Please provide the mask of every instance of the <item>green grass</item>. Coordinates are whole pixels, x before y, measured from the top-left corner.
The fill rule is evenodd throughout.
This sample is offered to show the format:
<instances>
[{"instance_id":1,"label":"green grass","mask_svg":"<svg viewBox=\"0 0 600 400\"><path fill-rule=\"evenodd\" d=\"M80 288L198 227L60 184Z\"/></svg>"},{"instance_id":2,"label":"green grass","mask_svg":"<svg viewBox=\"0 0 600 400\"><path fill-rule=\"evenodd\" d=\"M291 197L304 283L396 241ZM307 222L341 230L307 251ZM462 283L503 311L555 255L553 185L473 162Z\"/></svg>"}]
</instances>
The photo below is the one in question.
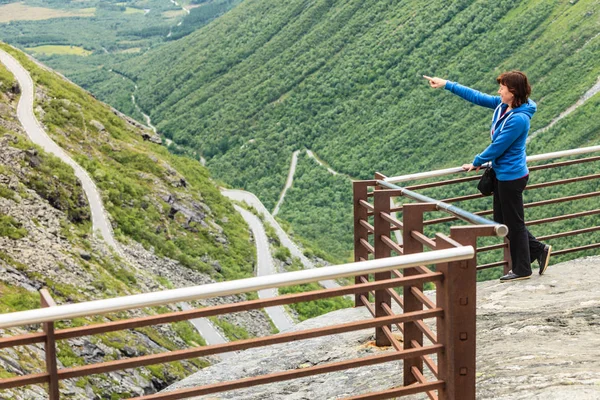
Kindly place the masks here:
<instances>
[{"instance_id":1,"label":"green grass","mask_svg":"<svg viewBox=\"0 0 600 400\"><path fill-rule=\"evenodd\" d=\"M28 233L26 229L21 226L23 225L12 217L4 214L0 214L0 236L7 237L14 240L17 240L27 236Z\"/></svg>"},{"instance_id":2,"label":"green grass","mask_svg":"<svg viewBox=\"0 0 600 400\"><path fill-rule=\"evenodd\" d=\"M22 288L8 285L0 282L0 313L3 313L35 309L40 307L40 295L36 292L30 292Z\"/></svg>"},{"instance_id":3,"label":"green grass","mask_svg":"<svg viewBox=\"0 0 600 400\"><path fill-rule=\"evenodd\" d=\"M77 46L50 45L49 45L41 46L26 48L27 51L35 54L56 55L68 55L85 56L89 56L92 52L81 47Z\"/></svg>"},{"instance_id":4,"label":"green grass","mask_svg":"<svg viewBox=\"0 0 600 400\"><path fill-rule=\"evenodd\" d=\"M17 51L5 45L0 47L14 54L31 72L36 83L46 90L51 99L39 105L45 110L44 122L51 136L64 148L73 148L74 158L94 179L102 194L105 207L115 221L114 231L117 237L121 236L136 240L148 248L152 247L157 254L177 260L189 268L210 274L220 281L251 276L254 252L245 223L211 181L207 170L195 161L171 154L163 147L143 141L139 133L113 114L107 106L97 101L79 88L38 67ZM80 189L73 180L72 171L37 149L43 162L34 175L28 180L28 184L57 207L68 212L72 221L87 221L89 217L79 202ZM156 182L174 196L207 205L208 210L201 207L197 210L212 224L190 223L179 213L173 219L169 218L171 206L164 201L164 190L157 190ZM102 123L110 137L104 137L90 123L91 119ZM179 182L181 176L186 180L188 188L176 188L172 182ZM211 259L220 262L222 273L217 273L212 266ZM30 144L20 141L16 147L30 149ZM215 242L216 235L222 236L227 243ZM65 182L71 182L69 188L61 186ZM143 173L149 178L140 178ZM172 176L173 168L178 172Z\"/></svg>"},{"instance_id":5,"label":"green grass","mask_svg":"<svg viewBox=\"0 0 600 400\"><path fill-rule=\"evenodd\" d=\"M289 304L288 306L296 312L300 321L302 321L340 309L354 307L354 302L344 297L331 297L312 301ZM315 282L313 283L284 287L278 289L279 294L282 295L320 290L324 288ZM286 267L288 271L292 271L301 270L303 267L299 259L293 258L292 265Z\"/></svg>"},{"instance_id":6,"label":"green grass","mask_svg":"<svg viewBox=\"0 0 600 400\"><path fill-rule=\"evenodd\" d=\"M234 325L225 320L215 317L209 317L210 320L217 326L222 329L226 337L230 341L234 341L248 339L252 337L243 327Z\"/></svg>"},{"instance_id":7,"label":"green grass","mask_svg":"<svg viewBox=\"0 0 600 400\"><path fill-rule=\"evenodd\" d=\"M199 335L197 331L189 321L180 321L172 325L176 333L191 347L206 346L205 340Z\"/></svg>"}]
</instances>

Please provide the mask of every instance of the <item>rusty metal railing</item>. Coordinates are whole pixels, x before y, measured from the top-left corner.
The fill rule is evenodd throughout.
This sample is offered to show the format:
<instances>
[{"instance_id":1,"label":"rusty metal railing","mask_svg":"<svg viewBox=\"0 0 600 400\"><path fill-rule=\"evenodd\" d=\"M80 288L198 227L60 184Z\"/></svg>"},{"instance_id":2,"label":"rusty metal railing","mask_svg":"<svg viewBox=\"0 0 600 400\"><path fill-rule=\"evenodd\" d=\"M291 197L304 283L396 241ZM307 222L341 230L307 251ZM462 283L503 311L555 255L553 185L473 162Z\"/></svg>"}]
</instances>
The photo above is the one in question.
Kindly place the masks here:
<instances>
[{"instance_id":1,"label":"rusty metal railing","mask_svg":"<svg viewBox=\"0 0 600 400\"><path fill-rule=\"evenodd\" d=\"M422 254L415 254L240 280L75 304L56 305L47 290L41 290L43 308L0 315L0 328L4 329L34 324L43 324L42 332L0 338L0 349L42 343L46 353L46 371L8 378L0 379L0 390L36 384L49 384L49 399L55 400L60 398L59 383L62 380L246 349L371 328L383 329L395 351L368 357L358 358L306 368L287 371L144 396L137 399L178 399L214 393L387 362L403 360L406 364L422 359L437 370L430 356L436 354L440 363L454 363L448 356L455 347L446 342L447 335L430 335L432 342L405 349L391 334L391 326L415 323L429 332L425 319L436 319L438 333L459 329L448 319L442 318L447 311L453 309L453 303L442 299L458 297L460 289L448 284L449 270L457 270L452 274L463 275L461 260L472 260L475 254L473 246L464 246L440 235L440 250ZM439 304L435 304L418 292L417 297L430 307L425 310L416 310L397 315L388 307L374 318L315 329L276 334L271 336L142 356L69 368L58 368L56 360L56 341L191 319L350 294L369 292L379 293L400 286L421 286L428 282L439 282ZM270 299L254 300L205 308L58 330L54 328L55 321L213 297L317 281L372 273L379 274L392 270L407 270L417 266L419 272L377 282L365 282L350 286L288 295ZM393 387L383 392L357 395L355 399L385 399L413 393L439 390L443 392L447 384L444 372L431 381L414 370L418 382L409 386ZM420 265L437 264L437 273Z\"/></svg>"},{"instance_id":2,"label":"rusty metal railing","mask_svg":"<svg viewBox=\"0 0 600 400\"><path fill-rule=\"evenodd\" d=\"M600 196L600 174L596 173L600 155L600 145L537 155L527 157L527 163L533 163L549 160L554 160L549 163L529 166L532 181L526 188L527 193L586 181L586 187L582 190L560 196L550 193L551 198L524 203L525 210L531 210L542 207L547 210L551 205L563 204L562 211L555 215L546 216L542 218L525 220L528 227L544 225L548 225L546 229L537 227L535 231L542 232L537 236L540 241L549 240L553 246L553 256L556 261L558 256L600 248L600 237L591 235L600 231L600 220L591 221L584 218L600 214L600 204L597 200ZM478 180L480 175L418 184L418 180L434 178L459 173L466 173L459 167L414 174L384 178L386 183L412 182L406 189L413 191L429 189L434 191L438 188L444 187L444 191L450 191L452 186ZM509 242L505 238L504 243L483 245L476 249L478 254L503 249L503 255L500 260L487 257L489 262L478 266L479 270L503 266L503 274L511 270L509 251ZM481 202L473 208L467 202L484 198L479 192L440 199L445 203L461 203L461 209L472 210L474 215L483 216L492 215L491 199L487 202ZM424 221L424 226L439 226L433 231L438 231L441 225L456 221L461 217L455 215L435 218ZM584 244L574 246L563 240L556 240L578 235L589 238ZM403 206L393 208L394 213L402 211ZM584 155L580 158L563 160L558 159ZM562 177L566 174L575 175L567 178ZM568 224L575 225L576 229L566 226ZM471 185L471 190L475 192L475 185ZM568 171L577 167L581 170ZM552 173L558 169L561 173ZM560 175L561 179L556 179L556 175ZM554 224L562 221L563 225ZM480 211L482 205L487 207ZM538 182L540 177L544 181Z\"/></svg>"},{"instance_id":3,"label":"rusty metal railing","mask_svg":"<svg viewBox=\"0 0 600 400\"><path fill-rule=\"evenodd\" d=\"M430 399L475 399L475 312L477 271L503 266L503 274L510 270L510 253L506 227L482 217L493 213L491 209L478 210L470 207L470 201L479 201L478 207L486 205L483 194L473 193L476 185L471 184L470 193L447 197L452 190L452 185L465 184L481 179L478 175L433 182L415 182L465 172L459 167L388 178L378 172L373 180L354 181L354 256L356 261L385 258L395 254L411 254L423 252L425 248L436 251L451 244L474 246L478 255L493 250L502 250L501 260L478 265L477 258L461 263L461 269L453 269L443 282L436 282L437 301L435 306L445 308L445 320L461 328L457 330L439 330L435 333L420 321L407 322L399 327L404 335L403 349L418 348L423 345L424 337L432 343L443 339L447 346L446 354L450 359L439 358L437 369L430 358L425 357L404 362L404 386L421 382L424 376L423 363L427 364L430 374L446 382L445 388L437 393L427 392ZM403 285L402 295L391 289L379 292L367 291L355 294L355 305L367 307L376 318L389 312L392 299L408 313L433 307L423 293L423 284ZM525 203L525 209L586 201L600 197L599 175L590 171L565 173L569 175L580 174L528 185L527 191L586 181L586 192ZM579 209L525 222L530 226L580 219L600 214L600 208ZM600 155L584 158L563 160L529 167L530 171L548 171L554 168L566 168L600 161ZM576 235L584 235L600 231L597 220L576 229L537 236L539 240L554 240ZM600 151L600 146L591 147L527 157L530 163L559 158L590 154ZM402 274L398 271L374 274L374 281L384 281L393 277L407 277L428 272L423 266L407 269ZM589 243L581 246L555 248L552 256L599 248L600 243ZM393 340L386 326L376 328L377 345L393 345ZM369 275L355 276L355 284L369 283ZM442 293L446 284L457 291L453 297ZM439 197L446 197L438 200L417 191L431 190ZM505 241L499 244L484 243L496 237ZM400 206L394 202L397 198L406 199ZM399 182L410 182L411 186L399 187ZM460 208L449 204L461 202ZM369 303L370 297L375 299L374 306ZM449 231L449 235L443 235L439 231ZM431 213L438 214L424 219ZM454 275L459 270L464 274ZM485 244L478 247L478 241Z\"/></svg>"},{"instance_id":4,"label":"rusty metal railing","mask_svg":"<svg viewBox=\"0 0 600 400\"><path fill-rule=\"evenodd\" d=\"M426 392L430 399L475 399L475 318L477 262L475 257L449 270L443 265L436 266L436 272L444 273L444 280L436 283L436 304L423 293L424 285L420 283L402 285L402 295L391 289L377 292L371 291L359 292L355 297L355 306L366 306L376 319L390 313L392 299L408 314L439 306L444 309L444 317L439 319L435 332L421 321L411 321L397 326L403 335L403 344L395 344L389 328L385 326L376 328L376 345L398 345L406 351L423 347L425 339L431 343L446 343L445 352L438 356L438 366L427 356L404 361L404 387L421 383L427 376L443 380L446 384L442 390ZM395 253L400 255L424 254L424 248L433 251L452 247L469 246L476 247L478 237L504 237L508 231L505 225L499 224L443 202L427 197L385 181L383 175L377 174L375 180L354 182L354 206L355 260L385 259ZM443 211L472 225L451 227L449 236L438 232L433 239L424 235L424 213ZM397 270L374 274L374 282L416 276L433 272L423 265L413 268L405 269L403 274ZM401 195L418 202L402 205L402 219L398 219L392 214L399 209L392 206L392 200ZM370 281L368 275L355 276L355 284L364 284ZM393 231L402 231L401 242L395 241L392 236ZM369 301L370 296L375 299L373 306ZM423 369L424 364L429 368L427 374Z\"/></svg>"}]
</instances>

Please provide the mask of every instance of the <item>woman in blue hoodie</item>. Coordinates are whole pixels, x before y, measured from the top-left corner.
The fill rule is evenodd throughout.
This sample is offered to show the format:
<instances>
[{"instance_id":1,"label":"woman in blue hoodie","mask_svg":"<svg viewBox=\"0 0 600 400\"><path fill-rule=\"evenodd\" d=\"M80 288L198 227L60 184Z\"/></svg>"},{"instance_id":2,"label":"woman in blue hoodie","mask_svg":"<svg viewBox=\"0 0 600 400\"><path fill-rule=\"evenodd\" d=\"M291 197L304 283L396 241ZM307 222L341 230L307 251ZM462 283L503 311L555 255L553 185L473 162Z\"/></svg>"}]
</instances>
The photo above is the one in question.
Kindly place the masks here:
<instances>
[{"instance_id":1,"label":"woman in blue hoodie","mask_svg":"<svg viewBox=\"0 0 600 400\"><path fill-rule=\"evenodd\" d=\"M526 163L526 141L530 126L530 120L536 110L536 105L529 97L531 89L525 74L519 71L511 71L502 74L497 78L499 96L492 96L441 78L424 76L428 80L432 88L443 88L474 104L494 110L490 134L492 142L486 149L475 157L472 163L463 165L463 169L470 171L474 168L478 170L485 163L490 161L496 174L496 179L494 183L493 200L494 221L507 225L509 230L510 250L513 270L499 279L503 282L524 279L528 279L532 273L530 263L537 259L540 265L539 274L543 275L548 265L552 247L539 242L526 228L524 218L523 193L529 178L529 173Z\"/></svg>"}]
</instances>

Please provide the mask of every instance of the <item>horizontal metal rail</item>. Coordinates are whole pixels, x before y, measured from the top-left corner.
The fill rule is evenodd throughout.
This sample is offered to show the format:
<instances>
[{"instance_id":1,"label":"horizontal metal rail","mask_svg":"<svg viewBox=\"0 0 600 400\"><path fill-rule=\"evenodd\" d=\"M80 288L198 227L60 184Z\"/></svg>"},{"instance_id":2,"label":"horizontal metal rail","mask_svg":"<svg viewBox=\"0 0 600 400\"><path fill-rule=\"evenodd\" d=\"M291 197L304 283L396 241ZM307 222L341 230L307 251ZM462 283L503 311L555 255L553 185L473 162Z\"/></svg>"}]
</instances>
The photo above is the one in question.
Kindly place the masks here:
<instances>
[{"instance_id":1,"label":"horizontal metal rail","mask_svg":"<svg viewBox=\"0 0 600 400\"><path fill-rule=\"evenodd\" d=\"M58 378L62 380L132 368L155 364L170 362L241 350L325 336L360 330L397 323L412 321L443 316L443 309L437 308L431 310L394 315L364 320L321 328L278 334L266 337L243 340L221 344L193 348L125 359L77 367L62 369L58 371Z\"/></svg>"},{"instance_id":2,"label":"horizontal metal rail","mask_svg":"<svg viewBox=\"0 0 600 400\"><path fill-rule=\"evenodd\" d=\"M55 330L55 340L60 340L141 327L176 322L180 321L225 314L280 305L310 301L325 298L336 297L345 295L385 289L407 285L415 285L439 281L443 277L441 273L423 273L419 275L415 275L380 281L370 282L365 278L361 277L362 284L285 295L272 298L252 300L197 309L117 321L87 326ZM44 342L46 338L45 333L33 333L12 337L0 338L0 349L27 344L31 344Z\"/></svg>"},{"instance_id":3,"label":"horizontal metal rail","mask_svg":"<svg viewBox=\"0 0 600 400\"><path fill-rule=\"evenodd\" d=\"M444 211L460 219L476 225L490 225L494 227L494 230L497 236L504 237L508 232L508 228L504 225L487 219L466 211L462 209L406 189L379 179L377 183L381 186L397 190L402 193L402 195L416 201L424 203L435 203L437 211Z\"/></svg>"},{"instance_id":4,"label":"horizontal metal rail","mask_svg":"<svg viewBox=\"0 0 600 400\"><path fill-rule=\"evenodd\" d=\"M377 364L417 357L424 355L436 353L444 349L442 345L433 345L415 349L411 349L384 354L321 365L300 369L279 372L271 374L218 383L204 386L177 390L169 392L163 392L134 399L137 400L172 400L204 395L243 388L317 375ZM415 389L411 386L402 389Z\"/></svg>"},{"instance_id":5,"label":"horizontal metal rail","mask_svg":"<svg viewBox=\"0 0 600 400\"><path fill-rule=\"evenodd\" d=\"M281 287L351 276L409 268L425 264L432 264L469 259L473 257L475 252L472 246L462 247L352 263L307 270L296 271L278 274L203 285L191 287L92 301L33 310L23 311L0 315L0 329L38 323L48 322L120 311L167 304L256 291L263 289Z\"/></svg>"},{"instance_id":6,"label":"horizontal metal rail","mask_svg":"<svg viewBox=\"0 0 600 400\"><path fill-rule=\"evenodd\" d=\"M595 192L585 193L581 194L546 200L524 204L524 209L547 205L579 200L594 197L600 197L600 191ZM463 219L456 216L448 217L426 220L423 223L424 226L454 221L458 219ZM565 219L570 219L570 217L566 216L551 217L546 219L529 222L526 222L526 225L530 225ZM493 213L493 209L488 209L486 210L480 211L473 213L475 216L489 215ZM596 214L598 210L594 210L570 215L575 215L579 216Z\"/></svg>"},{"instance_id":7,"label":"horizontal metal rail","mask_svg":"<svg viewBox=\"0 0 600 400\"><path fill-rule=\"evenodd\" d=\"M421 184L410 185L405 188L412 190L424 189L429 188L462 183L479 180L482 174L479 175L457 178L450 180L440 181ZM600 161L600 156L593 157L585 158L564 161L540 165L532 166L528 168L530 172L533 171L572 165L590 162Z\"/></svg>"},{"instance_id":8,"label":"horizontal metal rail","mask_svg":"<svg viewBox=\"0 0 600 400\"><path fill-rule=\"evenodd\" d=\"M397 183L416 180L431 178L453 174L466 171L461 167L450 168L418 173L384 178L385 181L391 183ZM532 162L565 157L596 152L600 151L600 146L591 146L593 147L588 147L564 151L541 154L527 157L526 162Z\"/></svg>"}]
</instances>

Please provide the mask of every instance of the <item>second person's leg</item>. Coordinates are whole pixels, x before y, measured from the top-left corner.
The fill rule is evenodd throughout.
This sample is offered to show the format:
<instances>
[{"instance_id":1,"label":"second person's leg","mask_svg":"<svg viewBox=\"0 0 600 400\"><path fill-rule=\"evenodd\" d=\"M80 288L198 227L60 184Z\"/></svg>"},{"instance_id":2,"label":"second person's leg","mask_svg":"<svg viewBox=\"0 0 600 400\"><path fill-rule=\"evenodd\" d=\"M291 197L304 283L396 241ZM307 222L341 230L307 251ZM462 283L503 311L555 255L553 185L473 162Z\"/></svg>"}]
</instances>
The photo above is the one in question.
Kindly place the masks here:
<instances>
[{"instance_id":1,"label":"second person's leg","mask_svg":"<svg viewBox=\"0 0 600 400\"><path fill-rule=\"evenodd\" d=\"M531 275L529 237L529 233L525 227L523 201L522 193L527 183L528 176L512 181L498 181L498 196L501 206L503 221L509 230L508 237L510 241L510 251L512 263L512 270L514 274L525 277Z\"/></svg>"}]
</instances>

